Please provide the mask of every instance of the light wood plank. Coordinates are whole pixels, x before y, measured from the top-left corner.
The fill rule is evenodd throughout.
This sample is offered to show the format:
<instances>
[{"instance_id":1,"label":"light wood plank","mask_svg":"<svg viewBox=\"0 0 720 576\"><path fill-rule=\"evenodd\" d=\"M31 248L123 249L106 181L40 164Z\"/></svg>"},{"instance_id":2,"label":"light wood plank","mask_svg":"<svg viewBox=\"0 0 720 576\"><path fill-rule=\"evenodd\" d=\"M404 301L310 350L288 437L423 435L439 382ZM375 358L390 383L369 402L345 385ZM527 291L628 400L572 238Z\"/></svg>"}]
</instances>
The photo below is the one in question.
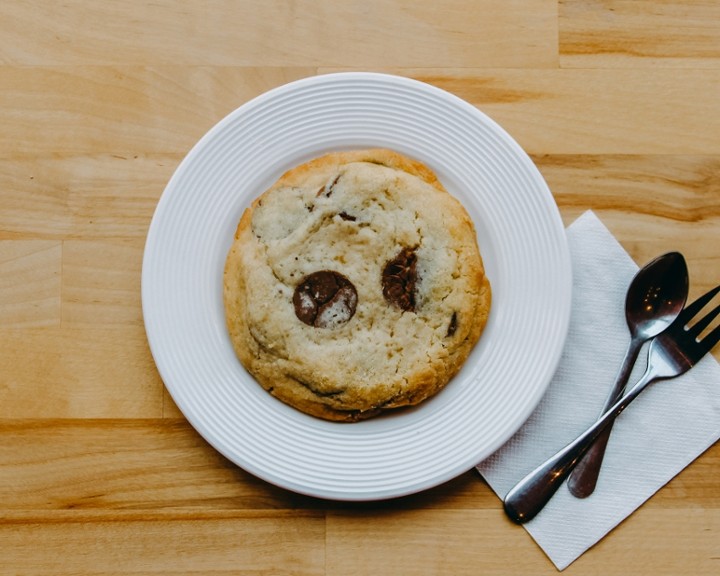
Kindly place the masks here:
<instances>
[{"instance_id":1,"label":"light wood plank","mask_svg":"<svg viewBox=\"0 0 720 576\"><path fill-rule=\"evenodd\" d=\"M570 576L597 574L599 565L603 573L632 574L646 574L674 576L679 574L712 575L717 573L718 553L718 532L720 528L720 510L713 508L684 507L670 510L658 510L642 509L638 511L582 556L563 573Z\"/></svg>"},{"instance_id":2,"label":"light wood plank","mask_svg":"<svg viewBox=\"0 0 720 576\"><path fill-rule=\"evenodd\" d=\"M16 420L0 422L0 497L4 510L22 511L79 510L111 511L134 510L160 511L171 510L215 511L230 510L256 510L290 508L318 508L321 501L295 494L273 486L245 472L224 458L205 442L185 420L92 420L84 418L76 420Z\"/></svg>"},{"instance_id":3,"label":"light wood plank","mask_svg":"<svg viewBox=\"0 0 720 576\"><path fill-rule=\"evenodd\" d=\"M515 138L526 151L535 154L720 154L720 70L588 69L566 70L504 70L454 70L450 71L408 70L397 71L441 87L470 102L495 120Z\"/></svg>"},{"instance_id":4,"label":"light wood plank","mask_svg":"<svg viewBox=\"0 0 720 576\"><path fill-rule=\"evenodd\" d=\"M586 210L593 209L638 263L644 263L664 252L675 250L683 252L689 264L693 289L704 291L717 284L720 258L717 248L720 244L720 157L712 155L540 155L533 158L560 206L566 225Z\"/></svg>"},{"instance_id":5,"label":"light wood plank","mask_svg":"<svg viewBox=\"0 0 720 576\"><path fill-rule=\"evenodd\" d=\"M296 494L269 484L240 469L219 454L183 419L93 419L53 420L20 419L0 421L0 498L6 511L96 510L106 512L128 510L187 510L202 511L286 509L317 509L349 514L374 513L381 517L394 511L433 509L499 511L500 501L474 469L451 481L421 493L387 501L354 503L325 501ZM654 496L646 505L649 509L720 508L720 496L715 489L714 469L720 464L719 444L709 449Z\"/></svg>"},{"instance_id":6,"label":"light wood plank","mask_svg":"<svg viewBox=\"0 0 720 576\"><path fill-rule=\"evenodd\" d=\"M59 241L33 240L0 240L0 328L26 328L59 325L61 310L60 289L62 245Z\"/></svg>"},{"instance_id":7,"label":"light wood plank","mask_svg":"<svg viewBox=\"0 0 720 576\"><path fill-rule=\"evenodd\" d=\"M164 188L183 155L132 155L62 156L51 154L43 157L10 158L0 159L0 238L17 239L29 238L34 239L104 238L129 237L144 239L158 200Z\"/></svg>"},{"instance_id":8,"label":"light wood plank","mask_svg":"<svg viewBox=\"0 0 720 576\"><path fill-rule=\"evenodd\" d=\"M718 491L717 472L720 467L720 443L716 442L686 468L668 483L648 501L643 506L642 510L654 511L660 510L704 509L720 510L720 491Z\"/></svg>"},{"instance_id":9,"label":"light wood plank","mask_svg":"<svg viewBox=\"0 0 720 576\"><path fill-rule=\"evenodd\" d=\"M532 157L551 187L557 201L564 211L572 210L582 204L587 205L592 204L596 209L669 220L679 224L698 224L720 217L720 155L683 155L677 154L655 155L646 154L632 155L559 155L543 154Z\"/></svg>"},{"instance_id":10,"label":"light wood plank","mask_svg":"<svg viewBox=\"0 0 720 576\"><path fill-rule=\"evenodd\" d=\"M720 70L530 70L390 69L386 71L412 76L445 89L465 99L500 123L529 153L579 154L720 154ZM16 91L0 92L0 116L7 128L0 136L0 158L52 157L59 155L115 154L131 158L141 149L147 154L185 154L212 125L248 99L291 77L283 73L245 84L255 76L250 70L232 68L108 68L69 67L61 68L0 69L0 80L14 86ZM293 70L296 76L305 76L307 71ZM203 94L218 91L209 99ZM323 73L340 69L322 68Z\"/></svg>"},{"instance_id":11,"label":"light wood plank","mask_svg":"<svg viewBox=\"0 0 720 576\"><path fill-rule=\"evenodd\" d=\"M185 155L201 136L223 117L248 100L278 85L314 74L315 68L241 68L237 67L59 66L38 65L29 67L0 66L0 120L4 128L0 135L0 159L54 158L72 156L111 156L131 158L170 153Z\"/></svg>"},{"instance_id":12,"label":"light wood plank","mask_svg":"<svg viewBox=\"0 0 720 576\"><path fill-rule=\"evenodd\" d=\"M499 507L495 510L407 510L335 512L327 516L327 574L342 574L344 567L351 566L353 575L362 576L452 574L457 576L483 574L549 574L555 569L520 527L511 524Z\"/></svg>"},{"instance_id":13,"label":"light wood plank","mask_svg":"<svg viewBox=\"0 0 720 576\"><path fill-rule=\"evenodd\" d=\"M107 240L103 241L87 240L65 240L63 247L62 309L63 326L78 326L87 325L101 328L117 325L142 325L143 321L140 288L144 240Z\"/></svg>"},{"instance_id":14,"label":"light wood plank","mask_svg":"<svg viewBox=\"0 0 720 576\"><path fill-rule=\"evenodd\" d=\"M461 0L444 0L439 3L421 3L402 0L342 0L331 2L269 0L208 0L202 3L180 3L167 0L152 3L115 0L91 4L76 0L60 5L7 1L0 6L0 54L3 63L28 65L127 64L182 64L189 65L276 66L343 65L361 67L383 66L390 62L408 66L441 66L449 62L456 66L554 66L557 62L557 8L555 0L479 0L470 4Z\"/></svg>"},{"instance_id":15,"label":"light wood plank","mask_svg":"<svg viewBox=\"0 0 720 576\"><path fill-rule=\"evenodd\" d=\"M458 575L557 574L557 570L522 527L512 524L499 509L495 511L475 510L422 510L377 512L329 513L327 524L327 574L341 573L344 566L352 566L356 576L448 574ZM571 576L605 574L652 574L672 576L679 574L714 575L717 569L717 534L720 529L720 509L686 509L641 512L628 520L562 573Z\"/></svg>"},{"instance_id":16,"label":"light wood plank","mask_svg":"<svg viewBox=\"0 0 720 576\"><path fill-rule=\"evenodd\" d=\"M627 67L720 68L720 4L711 0L665 0L661 1L637 0L610 0L589 2L585 0L560 0L559 5L560 62L562 67Z\"/></svg>"},{"instance_id":17,"label":"light wood plank","mask_svg":"<svg viewBox=\"0 0 720 576\"><path fill-rule=\"evenodd\" d=\"M220 514L192 513L130 513L109 515L76 511L41 515L14 513L0 515L0 540L3 552L0 575L90 574L106 576L124 574L171 574L176 575L225 574L318 576L324 574L324 520L321 515L301 512L237 512Z\"/></svg>"},{"instance_id":18,"label":"light wood plank","mask_svg":"<svg viewBox=\"0 0 720 576\"><path fill-rule=\"evenodd\" d=\"M80 328L4 329L0 330L0 395L0 418L108 418L112 417L129 418L160 417L162 413L162 384L151 355L142 325L119 325L112 328L84 326Z\"/></svg>"},{"instance_id":19,"label":"light wood plank","mask_svg":"<svg viewBox=\"0 0 720 576\"><path fill-rule=\"evenodd\" d=\"M130 510L256 510L289 508L320 509L387 508L463 508L467 507L497 509L499 505L497 498L474 470L426 492L386 502L354 504L321 500L296 494L269 484L240 469L219 454L183 419L148 419L92 420L84 418L73 420L0 420L0 501L4 502L4 510L22 511L79 510L115 511Z\"/></svg>"}]
</instances>

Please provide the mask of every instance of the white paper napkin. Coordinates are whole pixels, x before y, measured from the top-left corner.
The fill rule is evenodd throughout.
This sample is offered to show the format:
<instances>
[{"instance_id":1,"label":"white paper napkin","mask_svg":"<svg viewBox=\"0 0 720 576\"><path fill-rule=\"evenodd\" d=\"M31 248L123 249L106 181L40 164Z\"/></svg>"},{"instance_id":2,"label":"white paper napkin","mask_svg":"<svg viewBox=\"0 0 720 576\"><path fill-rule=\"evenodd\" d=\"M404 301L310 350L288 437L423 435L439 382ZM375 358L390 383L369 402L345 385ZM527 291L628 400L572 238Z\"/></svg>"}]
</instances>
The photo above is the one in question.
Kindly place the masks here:
<instances>
[{"instance_id":1,"label":"white paper napkin","mask_svg":"<svg viewBox=\"0 0 720 576\"><path fill-rule=\"evenodd\" d=\"M640 506L660 488L720 438L720 367L710 354L681 378L655 383L645 390L617 420L613 429L595 492L586 499L575 499L563 484L548 505L531 521L523 525L560 571L564 569ZM624 314L625 293L638 267L593 212L586 212L567 229L574 277L572 310L568 337L558 369L541 402L524 426L496 453L476 467L501 499L525 475L576 437L595 421L618 371L630 338ZM647 354L644 346L628 385L634 384L645 369Z\"/></svg>"}]
</instances>

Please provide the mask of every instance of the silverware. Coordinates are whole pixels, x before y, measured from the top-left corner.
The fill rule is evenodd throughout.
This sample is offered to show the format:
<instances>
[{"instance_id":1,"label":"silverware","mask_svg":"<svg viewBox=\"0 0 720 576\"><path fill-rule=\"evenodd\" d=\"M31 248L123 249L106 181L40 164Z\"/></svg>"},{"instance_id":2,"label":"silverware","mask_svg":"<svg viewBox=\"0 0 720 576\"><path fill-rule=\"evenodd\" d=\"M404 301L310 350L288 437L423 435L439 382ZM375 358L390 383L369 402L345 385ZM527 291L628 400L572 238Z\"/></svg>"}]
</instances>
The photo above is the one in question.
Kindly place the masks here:
<instances>
[{"instance_id":1,"label":"silverware","mask_svg":"<svg viewBox=\"0 0 720 576\"><path fill-rule=\"evenodd\" d=\"M598 417L602 416L622 395L642 345L668 328L681 312L686 301L688 290L688 271L684 257L678 252L669 252L654 259L640 269L634 277L628 289L625 301L625 314L631 338L626 354L613 386ZM611 423L600 434L577 464L568 479L567 487L573 495L579 498L584 498L592 494L595 488L609 437L612 429Z\"/></svg>"},{"instance_id":2,"label":"silverware","mask_svg":"<svg viewBox=\"0 0 720 576\"><path fill-rule=\"evenodd\" d=\"M515 522L524 523L534 518L546 504L586 451L604 429L652 382L676 377L686 372L700 360L720 339L720 325L700 339L701 334L720 312L720 304L688 328L689 323L720 290L718 286L687 306L668 329L652 340L649 348L647 369L639 381L594 424L575 440L522 479L518 484L509 491L504 500L505 513Z\"/></svg>"}]
</instances>

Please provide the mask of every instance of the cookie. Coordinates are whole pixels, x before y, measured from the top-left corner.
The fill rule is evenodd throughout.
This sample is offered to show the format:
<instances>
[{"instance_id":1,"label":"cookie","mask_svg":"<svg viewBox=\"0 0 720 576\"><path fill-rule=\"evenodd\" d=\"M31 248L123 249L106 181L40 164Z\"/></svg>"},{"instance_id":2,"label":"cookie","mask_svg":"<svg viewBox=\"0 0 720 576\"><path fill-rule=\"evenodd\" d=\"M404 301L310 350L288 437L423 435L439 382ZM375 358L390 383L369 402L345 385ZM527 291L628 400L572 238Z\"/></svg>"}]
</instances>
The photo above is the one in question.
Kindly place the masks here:
<instances>
[{"instance_id":1,"label":"cookie","mask_svg":"<svg viewBox=\"0 0 720 576\"><path fill-rule=\"evenodd\" d=\"M358 421L389 410L420 403L440 391L460 369L485 328L491 304L491 288L485 273L473 223L463 206L445 190L431 170L423 164L387 149L331 153L291 169L244 210L226 261L224 276L224 301L228 331L237 356L249 373L273 396L307 414L334 421Z\"/></svg>"}]
</instances>

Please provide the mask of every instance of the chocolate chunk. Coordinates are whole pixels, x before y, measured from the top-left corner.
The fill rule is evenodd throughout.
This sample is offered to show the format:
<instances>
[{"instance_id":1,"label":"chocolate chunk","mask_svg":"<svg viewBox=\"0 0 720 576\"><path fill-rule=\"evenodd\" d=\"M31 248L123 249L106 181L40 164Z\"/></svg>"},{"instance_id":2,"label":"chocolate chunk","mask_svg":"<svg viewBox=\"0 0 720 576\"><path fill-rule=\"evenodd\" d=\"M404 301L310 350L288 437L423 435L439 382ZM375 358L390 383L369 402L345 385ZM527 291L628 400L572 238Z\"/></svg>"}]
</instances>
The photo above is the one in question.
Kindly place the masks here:
<instances>
[{"instance_id":1,"label":"chocolate chunk","mask_svg":"<svg viewBox=\"0 0 720 576\"><path fill-rule=\"evenodd\" d=\"M339 213L340 218L346 221L355 221L358 219L354 216L350 215L344 211Z\"/></svg>"},{"instance_id":2,"label":"chocolate chunk","mask_svg":"<svg viewBox=\"0 0 720 576\"><path fill-rule=\"evenodd\" d=\"M448 337L452 337L455 333L457 329L458 325L457 318L457 313L453 312L446 335Z\"/></svg>"},{"instance_id":3,"label":"chocolate chunk","mask_svg":"<svg viewBox=\"0 0 720 576\"><path fill-rule=\"evenodd\" d=\"M319 328L334 328L350 320L355 312L357 304L357 292L353 284L343 275L334 271L322 270L306 276L295 289L293 300L296 316L305 324Z\"/></svg>"},{"instance_id":4,"label":"chocolate chunk","mask_svg":"<svg viewBox=\"0 0 720 576\"><path fill-rule=\"evenodd\" d=\"M416 300L415 295L417 280L417 273L416 269L417 257L414 249L408 248L403 248L398 255L387 263L382 274L382 287L383 295L387 301L405 311L415 311Z\"/></svg>"},{"instance_id":5,"label":"chocolate chunk","mask_svg":"<svg viewBox=\"0 0 720 576\"><path fill-rule=\"evenodd\" d=\"M325 196L323 197L329 198L335 185L336 185L340 178L342 174L338 174L331 182L320 188L316 194L316 197Z\"/></svg>"}]
</instances>

